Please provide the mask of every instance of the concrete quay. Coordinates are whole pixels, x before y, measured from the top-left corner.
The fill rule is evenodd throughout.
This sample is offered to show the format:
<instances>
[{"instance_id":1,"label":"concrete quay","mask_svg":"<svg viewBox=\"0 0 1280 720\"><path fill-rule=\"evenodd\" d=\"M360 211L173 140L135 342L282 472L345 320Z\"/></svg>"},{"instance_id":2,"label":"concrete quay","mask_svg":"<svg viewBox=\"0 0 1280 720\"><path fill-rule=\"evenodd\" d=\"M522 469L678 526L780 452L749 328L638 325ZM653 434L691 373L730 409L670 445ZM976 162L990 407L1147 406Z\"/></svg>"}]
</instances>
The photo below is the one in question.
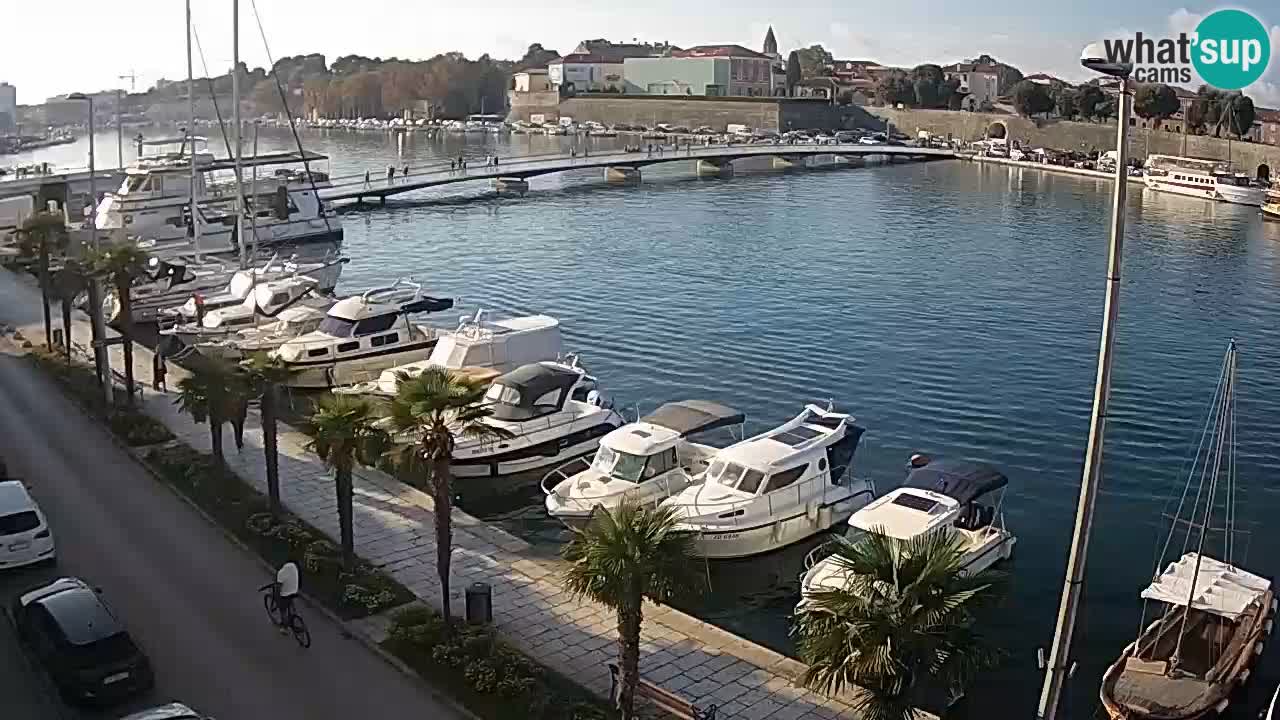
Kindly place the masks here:
<instances>
[{"instance_id":1,"label":"concrete quay","mask_svg":"<svg viewBox=\"0 0 1280 720\"><path fill-rule=\"evenodd\" d=\"M611 609L567 594L560 580L563 563L535 557L528 543L455 509L451 604L460 616L466 586L478 581L492 586L495 625L504 638L530 656L568 676L600 696L606 697L611 684L607 664L616 660L616 619ZM736 720L855 720L848 697L829 697L796 685L804 665L674 609L646 604L641 653L642 676L705 707L715 703L720 718ZM354 523L357 554L384 569L431 607L441 607L435 567L434 507L430 496L373 469L357 468L354 479ZM332 475L305 447L307 436L284 425L279 433L279 465L283 503L290 511L336 539L339 531ZM32 279L0 269L0 323L16 328L35 344L43 341L39 293ZM155 393L147 386L139 407L197 450L210 451L209 430L177 410L174 393ZM237 454L228 442L228 466L245 481L265 493L265 465L259 416L252 412L245 433L245 450ZM134 346L135 377L150 380L152 351ZM73 315L73 340L83 348L90 334L88 317L77 310ZM360 623L384 631L390 619L386 614ZM121 347L111 346L112 364L117 370L123 361ZM184 374L181 368L171 367L169 384L172 388Z\"/></svg>"}]
</instances>

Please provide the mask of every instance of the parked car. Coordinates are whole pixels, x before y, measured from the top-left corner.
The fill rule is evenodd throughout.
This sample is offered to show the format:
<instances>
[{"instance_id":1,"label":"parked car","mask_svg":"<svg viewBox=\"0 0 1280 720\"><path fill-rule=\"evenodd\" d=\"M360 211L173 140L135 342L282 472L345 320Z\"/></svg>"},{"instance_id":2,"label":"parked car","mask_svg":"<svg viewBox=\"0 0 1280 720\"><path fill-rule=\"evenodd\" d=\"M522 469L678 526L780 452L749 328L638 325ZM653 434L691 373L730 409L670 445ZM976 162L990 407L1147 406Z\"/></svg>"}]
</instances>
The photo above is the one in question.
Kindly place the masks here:
<instances>
[{"instance_id":1,"label":"parked car","mask_svg":"<svg viewBox=\"0 0 1280 720\"><path fill-rule=\"evenodd\" d=\"M52 562L55 558L55 543L45 517L22 483L15 479L0 479L0 568L14 568L42 562Z\"/></svg>"},{"instance_id":2,"label":"parked car","mask_svg":"<svg viewBox=\"0 0 1280 720\"><path fill-rule=\"evenodd\" d=\"M201 714L184 704L176 702L130 714L119 720L213 720Z\"/></svg>"},{"instance_id":3,"label":"parked car","mask_svg":"<svg viewBox=\"0 0 1280 720\"><path fill-rule=\"evenodd\" d=\"M48 674L62 696L70 702L100 705L112 704L145 692L154 685L154 677L150 663L96 589L78 578L62 578L19 595L7 612L23 648L41 669Z\"/></svg>"}]
</instances>

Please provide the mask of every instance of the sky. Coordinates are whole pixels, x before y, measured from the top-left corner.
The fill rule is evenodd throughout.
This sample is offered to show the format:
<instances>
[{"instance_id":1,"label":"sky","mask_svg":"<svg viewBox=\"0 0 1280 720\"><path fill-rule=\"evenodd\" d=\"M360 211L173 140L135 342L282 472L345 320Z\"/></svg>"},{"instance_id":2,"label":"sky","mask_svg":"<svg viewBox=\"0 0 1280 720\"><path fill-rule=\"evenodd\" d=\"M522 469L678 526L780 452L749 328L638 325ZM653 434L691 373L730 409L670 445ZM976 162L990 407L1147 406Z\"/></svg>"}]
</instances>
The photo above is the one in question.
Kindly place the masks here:
<instances>
[{"instance_id":1,"label":"sky","mask_svg":"<svg viewBox=\"0 0 1280 720\"><path fill-rule=\"evenodd\" d=\"M1028 73L1045 72L1075 83L1092 77L1077 63L1081 48L1101 38L1131 37L1135 30L1160 37L1194 28L1201 16L1226 6L1250 11L1270 28L1273 56L1264 78L1246 90L1260 106L1280 107L1280 5L1270 0L1231 5L1183 0L986 0L969 4L931 1L805 0L783 3L754 0L687 2L656 0L636 4L578 0L453 2L401 0L256 0L273 58L320 51L330 61L344 54L424 59L441 52L460 51L469 56L520 57L533 41L565 54L583 39L667 41L680 46L734 42L758 50L766 30L772 24L782 51L821 43L839 59L869 59L892 65L951 62L987 53ZM60 0L46 4L0 0L0 27L7 27L0 45L0 80L16 85L20 104L40 103L53 94L118 88L144 90L160 78L173 80L187 77L182 0ZM232 64L232 0L192 0L194 24L208 69L216 75ZM269 65L250 0L240 0L240 57L251 67ZM194 62L197 76L205 74L198 54Z\"/></svg>"}]
</instances>

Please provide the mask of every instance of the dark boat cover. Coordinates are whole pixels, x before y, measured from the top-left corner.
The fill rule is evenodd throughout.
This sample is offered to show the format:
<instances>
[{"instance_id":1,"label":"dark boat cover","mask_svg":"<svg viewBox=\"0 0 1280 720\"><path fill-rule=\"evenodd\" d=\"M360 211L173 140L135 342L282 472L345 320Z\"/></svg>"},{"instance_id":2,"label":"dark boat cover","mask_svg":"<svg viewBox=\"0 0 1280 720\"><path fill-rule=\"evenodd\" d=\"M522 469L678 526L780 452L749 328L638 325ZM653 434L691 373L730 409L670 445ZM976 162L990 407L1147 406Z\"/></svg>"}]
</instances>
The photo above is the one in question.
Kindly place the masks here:
<instances>
[{"instance_id":1,"label":"dark boat cover","mask_svg":"<svg viewBox=\"0 0 1280 720\"><path fill-rule=\"evenodd\" d=\"M494 384L508 387L520 393L516 403L499 403L492 406L493 418L516 421L534 418L560 409L572 388L581 378L581 373L560 366L534 363L522 366L495 379ZM562 391L552 404L534 405L535 401L555 390Z\"/></svg>"},{"instance_id":2,"label":"dark boat cover","mask_svg":"<svg viewBox=\"0 0 1280 720\"><path fill-rule=\"evenodd\" d=\"M652 413L643 417L642 421L673 430L683 436L720 427L742 424L745 420L745 414L716 402L701 400L686 400L664 404Z\"/></svg>"},{"instance_id":3,"label":"dark boat cover","mask_svg":"<svg viewBox=\"0 0 1280 720\"><path fill-rule=\"evenodd\" d=\"M400 312L408 314L437 312L449 309L453 307L454 303L453 299L428 297L422 297L418 299L401 305Z\"/></svg>"},{"instance_id":4,"label":"dark boat cover","mask_svg":"<svg viewBox=\"0 0 1280 720\"><path fill-rule=\"evenodd\" d=\"M988 465L969 461L943 458L931 460L926 465L909 470L905 486L938 492L954 499L965 505L977 498L1006 486L1009 481L1002 473Z\"/></svg>"}]
</instances>

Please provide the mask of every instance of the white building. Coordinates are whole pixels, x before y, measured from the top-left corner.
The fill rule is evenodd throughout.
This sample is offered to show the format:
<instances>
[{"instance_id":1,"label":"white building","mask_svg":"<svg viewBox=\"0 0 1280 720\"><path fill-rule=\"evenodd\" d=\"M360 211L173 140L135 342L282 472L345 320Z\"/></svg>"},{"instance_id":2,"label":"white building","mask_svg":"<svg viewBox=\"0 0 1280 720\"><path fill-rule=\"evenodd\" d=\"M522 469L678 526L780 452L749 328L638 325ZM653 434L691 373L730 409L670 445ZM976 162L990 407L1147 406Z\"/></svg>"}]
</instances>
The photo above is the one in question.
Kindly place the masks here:
<instances>
[{"instance_id":1,"label":"white building","mask_svg":"<svg viewBox=\"0 0 1280 720\"><path fill-rule=\"evenodd\" d=\"M978 109L994 104L999 94L999 77L997 67L990 65L978 65L970 63L958 63L943 68L945 76L948 80L955 78L960 80L959 92L966 97L963 104L966 109Z\"/></svg>"},{"instance_id":2,"label":"white building","mask_svg":"<svg viewBox=\"0 0 1280 720\"><path fill-rule=\"evenodd\" d=\"M541 68L531 68L522 72L518 72L513 75L514 91L518 93L541 92L548 91L552 88L548 70Z\"/></svg>"},{"instance_id":3,"label":"white building","mask_svg":"<svg viewBox=\"0 0 1280 720\"><path fill-rule=\"evenodd\" d=\"M547 67L548 79L552 88L581 92L623 92L625 85L623 64L625 59L658 56L675 48L665 45L637 44L619 44L601 40L588 40L579 44L572 53L551 62Z\"/></svg>"},{"instance_id":4,"label":"white building","mask_svg":"<svg viewBox=\"0 0 1280 720\"><path fill-rule=\"evenodd\" d=\"M8 131L15 126L17 122L17 110L16 87L6 82L0 82L0 130Z\"/></svg>"}]
</instances>

